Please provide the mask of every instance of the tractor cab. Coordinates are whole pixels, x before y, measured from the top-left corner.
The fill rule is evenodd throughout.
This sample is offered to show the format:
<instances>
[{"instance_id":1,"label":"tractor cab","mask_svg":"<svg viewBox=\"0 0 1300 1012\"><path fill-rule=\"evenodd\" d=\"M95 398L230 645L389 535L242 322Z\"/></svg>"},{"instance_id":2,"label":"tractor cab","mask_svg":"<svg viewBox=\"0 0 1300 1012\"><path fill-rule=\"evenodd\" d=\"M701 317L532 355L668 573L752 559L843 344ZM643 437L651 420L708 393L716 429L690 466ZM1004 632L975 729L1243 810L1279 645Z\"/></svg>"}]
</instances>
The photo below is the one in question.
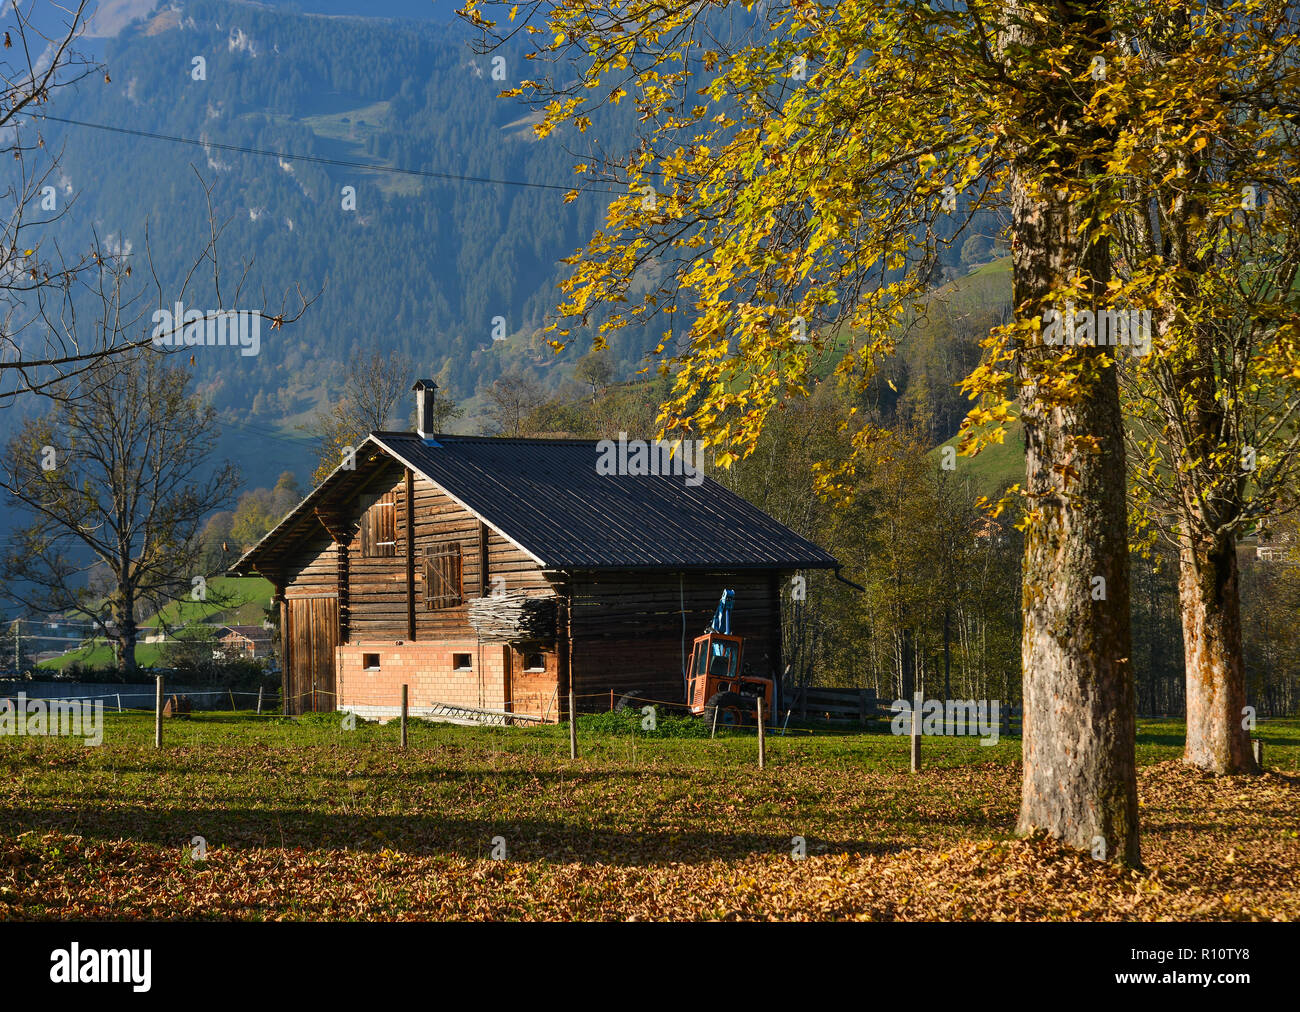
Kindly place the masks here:
<instances>
[{"instance_id":1,"label":"tractor cab","mask_svg":"<svg viewBox=\"0 0 1300 1012\"><path fill-rule=\"evenodd\" d=\"M774 685L771 679L753 676L743 666L743 638L731 634L730 621L734 590L725 590L713 619L702 635L695 639L688 671L688 686L687 697L692 714L711 720L716 709L719 722L725 724L738 724L756 720L757 699L762 698L766 714L771 714L774 700Z\"/></svg>"},{"instance_id":2,"label":"tractor cab","mask_svg":"<svg viewBox=\"0 0 1300 1012\"><path fill-rule=\"evenodd\" d=\"M743 638L708 631L694 641L689 674L689 696L692 712L698 714L702 713L707 700L717 692L732 691L732 683L739 680L743 653Z\"/></svg>"}]
</instances>

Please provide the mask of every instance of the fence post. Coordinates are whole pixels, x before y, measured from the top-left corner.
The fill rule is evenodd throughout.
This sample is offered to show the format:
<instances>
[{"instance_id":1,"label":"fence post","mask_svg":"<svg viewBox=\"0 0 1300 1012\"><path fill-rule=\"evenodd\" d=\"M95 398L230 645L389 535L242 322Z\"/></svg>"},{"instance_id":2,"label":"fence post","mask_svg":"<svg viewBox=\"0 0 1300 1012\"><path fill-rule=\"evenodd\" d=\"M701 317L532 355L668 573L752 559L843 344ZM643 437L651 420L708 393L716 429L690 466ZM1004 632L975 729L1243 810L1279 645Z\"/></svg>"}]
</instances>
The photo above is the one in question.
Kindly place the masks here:
<instances>
[{"instance_id":1,"label":"fence post","mask_svg":"<svg viewBox=\"0 0 1300 1012\"><path fill-rule=\"evenodd\" d=\"M713 716L710 736L711 740L715 738L718 718L719 707L715 706Z\"/></svg>"},{"instance_id":2,"label":"fence post","mask_svg":"<svg viewBox=\"0 0 1300 1012\"><path fill-rule=\"evenodd\" d=\"M761 770L765 767L765 738L763 704L762 696L756 698L757 712L758 736L758 765Z\"/></svg>"},{"instance_id":3,"label":"fence post","mask_svg":"<svg viewBox=\"0 0 1300 1012\"><path fill-rule=\"evenodd\" d=\"M913 773L919 772L921 768L921 715L923 704L922 694L918 692L914 696L914 704L910 719L910 768Z\"/></svg>"},{"instance_id":4,"label":"fence post","mask_svg":"<svg viewBox=\"0 0 1300 1012\"><path fill-rule=\"evenodd\" d=\"M162 722L164 679L163 674L158 674L156 678L155 709L155 748L162 748Z\"/></svg>"},{"instance_id":5,"label":"fence post","mask_svg":"<svg viewBox=\"0 0 1300 1012\"><path fill-rule=\"evenodd\" d=\"M258 699L257 704L257 715L261 715L263 702L263 696L264 686L259 685Z\"/></svg>"},{"instance_id":6,"label":"fence post","mask_svg":"<svg viewBox=\"0 0 1300 1012\"><path fill-rule=\"evenodd\" d=\"M236 710L236 705L233 693L233 689L232 688L227 691L229 691L232 710L232 715Z\"/></svg>"},{"instance_id":7,"label":"fence post","mask_svg":"<svg viewBox=\"0 0 1300 1012\"><path fill-rule=\"evenodd\" d=\"M122 712L121 699L121 694L117 692L116 696L117 708L117 712L120 713Z\"/></svg>"},{"instance_id":8,"label":"fence post","mask_svg":"<svg viewBox=\"0 0 1300 1012\"><path fill-rule=\"evenodd\" d=\"M408 684L402 684L401 689L401 713L400 722L401 748L406 750L408 742L408 731L407 727L408 707Z\"/></svg>"},{"instance_id":9,"label":"fence post","mask_svg":"<svg viewBox=\"0 0 1300 1012\"><path fill-rule=\"evenodd\" d=\"M576 760L577 756L576 718L575 701L574 693L571 686L569 693L569 700L568 704L569 714L569 747L571 760Z\"/></svg>"}]
</instances>

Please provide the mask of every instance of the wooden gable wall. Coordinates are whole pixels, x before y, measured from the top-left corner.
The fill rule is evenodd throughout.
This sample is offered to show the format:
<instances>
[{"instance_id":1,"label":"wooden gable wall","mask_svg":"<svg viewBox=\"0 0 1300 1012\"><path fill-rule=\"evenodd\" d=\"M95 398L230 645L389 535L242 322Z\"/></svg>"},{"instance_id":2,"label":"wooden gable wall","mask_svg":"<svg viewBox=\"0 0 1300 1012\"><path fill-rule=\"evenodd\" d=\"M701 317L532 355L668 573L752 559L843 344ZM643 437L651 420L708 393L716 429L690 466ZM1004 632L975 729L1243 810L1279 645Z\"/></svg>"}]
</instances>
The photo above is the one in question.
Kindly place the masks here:
<instances>
[{"instance_id":1,"label":"wooden gable wall","mask_svg":"<svg viewBox=\"0 0 1300 1012\"><path fill-rule=\"evenodd\" d=\"M550 585L533 559L488 527L421 475L411 475L409 490L406 469L394 462L366 486L366 495L392 495L396 514L396 544L393 556L365 558L361 534L352 537L346 547L344 642L371 639L403 639L428 640L474 637L467 615L467 602L500 586L509 591L549 592ZM427 550L455 543L460 547L462 605L428 611L424 601L424 557ZM345 514L348 529L357 529L364 521L361 497L351 502ZM408 501L413 504L413 524L408 522ZM504 578L504 584L493 583L496 576ZM411 549L411 528L414 532L414 553ZM414 597L407 595L413 585Z\"/></svg>"},{"instance_id":2,"label":"wooden gable wall","mask_svg":"<svg viewBox=\"0 0 1300 1012\"><path fill-rule=\"evenodd\" d=\"M332 539L322 530L317 534L307 539L298 547L294 557L294 564L286 568L284 575L284 594L286 598L316 597L334 595L338 589L338 551Z\"/></svg>"}]
</instances>

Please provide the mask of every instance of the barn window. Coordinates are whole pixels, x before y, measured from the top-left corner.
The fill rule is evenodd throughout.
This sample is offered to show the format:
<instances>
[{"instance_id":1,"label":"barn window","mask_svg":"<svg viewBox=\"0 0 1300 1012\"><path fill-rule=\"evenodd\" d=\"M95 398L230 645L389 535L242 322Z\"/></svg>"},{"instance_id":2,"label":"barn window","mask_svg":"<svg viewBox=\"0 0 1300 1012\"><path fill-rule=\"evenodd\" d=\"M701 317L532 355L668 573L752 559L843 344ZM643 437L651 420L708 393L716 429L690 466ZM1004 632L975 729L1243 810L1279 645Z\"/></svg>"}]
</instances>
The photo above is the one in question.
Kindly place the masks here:
<instances>
[{"instance_id":1,"label":"barn window","mask_svg":"<svg viewBox=\"0 0 1300 1012\"><path fill-rule=\"evenodd\" d=\"M435 610L459 606L463 602L461 545L457 542L429 547L424 558L423 577L423 595L426 610Z\"/></svg>"},{"instance_id":2,"label":"barn window","mask_svg":"<svg viewBox=\"0 0 1300 1012\"><path fill-rule=\"evenodd\" d=\"M472 656L468 653L455 653L453 656L453 669L456 671L472 671Z\"/></svg>"},{"instance_id":3,"label":"barn window","mask_svg":"<svg viewBox=\"0 0 1300 1012\"><path fill-rule=\"evenodd\" d=\"M366 558L383 557L392 557L397 554L396 521L396 492L390 491L380 495L366 497L367 505L362 517L361 530L362 556Z\"/></svg>"},{"instance_id":4,"label":"barn window","mask_svg":"<svg viewBox=\"0 0 1300 1012\"><path fill-rule=\"evenodd\" d=\"M534 672L544 672L546 669L544 654L539 652L525 654L525 671Z\"/></svg>"},{"instance_id":5,"label":"barn window","mask_svg":"<svg viewBox=\"0 0 1300 1012\"><path fill-rule=\"evenodd\" d=\"M375 671L380 670L380 655L377 653L365 653L363 656L363 669L369 671Z\"/></svg>"}]
</instances>

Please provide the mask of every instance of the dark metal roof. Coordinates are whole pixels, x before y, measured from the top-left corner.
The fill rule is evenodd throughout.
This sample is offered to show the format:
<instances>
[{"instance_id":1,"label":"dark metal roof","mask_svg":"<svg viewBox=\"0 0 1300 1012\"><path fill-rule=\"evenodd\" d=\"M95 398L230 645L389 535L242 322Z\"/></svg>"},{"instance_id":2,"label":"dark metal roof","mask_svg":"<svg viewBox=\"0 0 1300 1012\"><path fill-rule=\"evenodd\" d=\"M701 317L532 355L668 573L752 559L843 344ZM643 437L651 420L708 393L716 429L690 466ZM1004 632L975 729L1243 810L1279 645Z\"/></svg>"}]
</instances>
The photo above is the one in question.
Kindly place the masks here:
<instances>
[{"instance_id":1,"label":"dark metal roof","mask_svg":"<svg viewBox=\"0 0 1300 1012\"><path fill-rule=\"evenodd\" d=\"M446 491L550 569L683 567L768 568L811 568L836 566L835 558L709 478L692 487L682 475L606 475L597 472L598 441L439 436L426 440L409 433L375 433L373 440Z\"/></svg>"},{"instance_id":2,"label":"dark metal roof","mask_svg":"<svg viewBox=\"0 0 1300 1012\"><path fill-rule=\"evenodd\" d=\"M376 432L366 440L433 482L545 567L552 570L615 569L791 569L839 567L836 558L709 478L692 487L681 475L606 475L597 472L598 442L594 440L504 438L439 435L425 439L414 433ZM237 564L236 571L261 554L281 555L289 545L275 541L301 533L309 504L320 491L351 477L336 471Z\"/></svg>"}]
</instances>

